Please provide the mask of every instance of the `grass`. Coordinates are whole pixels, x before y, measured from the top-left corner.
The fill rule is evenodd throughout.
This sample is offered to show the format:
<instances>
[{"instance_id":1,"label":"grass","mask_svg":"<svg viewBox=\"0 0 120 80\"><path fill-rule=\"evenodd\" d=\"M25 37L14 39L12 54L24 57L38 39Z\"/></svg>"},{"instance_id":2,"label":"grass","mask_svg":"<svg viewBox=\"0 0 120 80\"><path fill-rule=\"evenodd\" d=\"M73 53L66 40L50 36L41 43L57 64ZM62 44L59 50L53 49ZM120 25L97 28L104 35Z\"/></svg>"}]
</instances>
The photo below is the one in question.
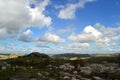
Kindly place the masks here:
<instances>
[{"instance_id":1,"label":"grass","mask_svg":"<svg viewBox=\"0 0 120 80\"><path fill-rule=\"evenodd\" d=\"M8 80L11 76L20 75L24 75L32 72L29 70L24 71L22 70L16 71L10 70L6 70L1 72L0 73L0 80Z\"/></svg>"}]
</instances>

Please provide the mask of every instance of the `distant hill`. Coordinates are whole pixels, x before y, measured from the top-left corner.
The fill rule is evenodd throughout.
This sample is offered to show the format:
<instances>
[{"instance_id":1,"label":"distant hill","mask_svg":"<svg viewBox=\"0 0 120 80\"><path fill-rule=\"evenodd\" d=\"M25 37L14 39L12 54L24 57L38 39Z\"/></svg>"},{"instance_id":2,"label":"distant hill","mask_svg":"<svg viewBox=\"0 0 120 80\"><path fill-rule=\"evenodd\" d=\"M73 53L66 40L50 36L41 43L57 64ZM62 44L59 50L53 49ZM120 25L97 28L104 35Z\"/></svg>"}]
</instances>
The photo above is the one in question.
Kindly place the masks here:
<instances>
[{"instance_id":1,"label":"distant hill","mask_svg":"<svg viewBox=\"0 0 120 80\"><path fill-rule=\"evenodd\" d=\"M52 56L55 58L68 58L79 57L77 58L82 57L91 57L91 55L87 54L81 54L69 53L65 53L63 54L57 54Z\"/></svg>"}]
</instances>

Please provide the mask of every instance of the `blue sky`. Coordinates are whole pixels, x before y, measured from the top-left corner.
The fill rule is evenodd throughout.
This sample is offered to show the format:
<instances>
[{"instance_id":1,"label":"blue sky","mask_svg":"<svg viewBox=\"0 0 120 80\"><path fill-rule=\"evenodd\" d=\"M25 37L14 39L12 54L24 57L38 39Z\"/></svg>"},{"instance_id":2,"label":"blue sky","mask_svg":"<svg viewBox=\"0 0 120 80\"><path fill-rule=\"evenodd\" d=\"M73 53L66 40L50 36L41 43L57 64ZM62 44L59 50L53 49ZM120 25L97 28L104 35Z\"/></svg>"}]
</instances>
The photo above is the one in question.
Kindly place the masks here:
<instances>
[{"instance_id":1,"label":"blue sky","mask_svg":"<svg viewBox=\"0 0 120 80\"><path fill-rule=\"evenodd\" d=\"M36 51L43 53L51 54L66 53L116 53L120 52L120 9L119 11L120 5L120 0L16 0L18 1L12 0L7 1L3 0L0 0L0 53L28 53Z\"/></svg>"}]
</instances>

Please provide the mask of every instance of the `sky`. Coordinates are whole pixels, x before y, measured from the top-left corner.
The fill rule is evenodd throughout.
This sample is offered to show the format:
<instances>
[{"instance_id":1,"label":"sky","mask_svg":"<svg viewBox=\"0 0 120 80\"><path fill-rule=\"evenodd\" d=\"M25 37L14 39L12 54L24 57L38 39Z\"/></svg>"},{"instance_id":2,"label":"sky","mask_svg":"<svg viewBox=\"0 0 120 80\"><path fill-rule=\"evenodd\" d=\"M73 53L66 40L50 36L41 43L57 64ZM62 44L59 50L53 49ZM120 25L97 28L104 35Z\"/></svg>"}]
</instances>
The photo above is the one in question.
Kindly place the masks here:
<instances>
[{"instance_id":1,"label":"sky","mask_svg":"<svg viewBox=\"0 0 120 80\"><path fill-rule=\"evenodd\" d=\"M0 53L17 53L24 54L32 52L38 52L50 54L69 53L77 53L82 54L87 53L91 54L92 53L119 53L120 51L120 0L0 0Z\"/></svg>"}]
</instances>

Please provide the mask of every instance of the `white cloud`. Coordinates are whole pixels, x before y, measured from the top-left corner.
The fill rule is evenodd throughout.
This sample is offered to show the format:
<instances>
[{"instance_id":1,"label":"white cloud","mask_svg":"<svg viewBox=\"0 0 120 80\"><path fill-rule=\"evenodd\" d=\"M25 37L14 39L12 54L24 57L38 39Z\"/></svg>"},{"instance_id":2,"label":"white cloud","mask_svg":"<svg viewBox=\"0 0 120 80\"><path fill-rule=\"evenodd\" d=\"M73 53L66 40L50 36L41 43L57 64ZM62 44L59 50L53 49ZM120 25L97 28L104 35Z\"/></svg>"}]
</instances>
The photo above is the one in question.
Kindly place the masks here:
<instances>
[{"instance_id":1,"label":"white cloud","mask_svg":"<svg viewBox=\"0 0 120 80\"><path fill-rule=\"evenodd\" d=\"M82 43L87 42L95 41L102 37L102 33L97 30L91 26L86 26L83 31L83 33L76 35L78 34L73 34L69 36L69 39L76 42L84 42Z\"/></svg>"},{"instance_id":2,"label":"white cloud","mask_svg":"<svg viewBox=\"0 0 120 80\"><path fill-rule=\"evenodd\" d=\"M64 19L73 19L75 17L75 13L78 8L83 8L86 3L96 1L94 0L79 0L79 2L75 4L68 4L63 8L61 9L58 15L59 18Z\"/></svg>"},{"instance_id":3,"label":"white cloud","mask_svg":"<svg viewBox=\"0 0 120 80\"><path fill-rule=\"evenodd\" d=\"M31 35L33 32L29 29L22 34L25 34L27 36Z\"/></svg>"},{"instance_id":4,"label":"white cloud","mask_svg":"<svg viewBox=\"0 0 120 80\"><path fill-rule=\"evenodd\" d=\"M73 41L76 42L82 42L82 43L86 42L90 42L95 40L96 39L93 35L89 34L78 34L78 35L74 33L68 37L68 39Z\"/></svg>"},{"instance_id":5,"label":"white cloud","mask_svg":"<svg viewBox=\"0 0 120 80\"><path fill-rule=\"evenodd\" d=\"M102 36L102 33L97 30L91 26L86 26L84 30L83 31L84 33L91 34L95 37L98 38Z\"/></svg>"},{"instance_id":6,"label":"white cloud","mask_svg":"<svg viewBox=\"0 0 120 80\"><path fill-rule=\"evenodd\" d=\"M51 18L50 17L46 17L45 15L38 11L40 10L37 8L34 9L30 9L30 14L32 18L31 25L36 26L36 25L39 26L43 26L41 27L45 26L49 26L51 23Z\"/></svg>"},{"instance_id":7,"label":"white cloud","mask_svg":"<svg viewBox=\"0 0 120 80\"><path fill-rule=\"evenodd\" d=\"M87 43L71 43L73 44L69 44L69 48L76 49L89 48L91 46Z\"/></svg>"},{"instance_id":8,"label":"white cloud","mask_svg":"<svg viewBox=\"0 0 120 80\"><path fill-rule=\"evenodd\" d=\"M8 0L10 1L4 0L0 0L0 25L1 23L0 28L6 28L7 32L9 33L13 33L18 31L22 28L24 28L27 23L28 25L28 21L30 18L28 13L27 2L24 0L18 0L20 1L16 0L18 1L12 0Z\"/></svg>"},{"instance_id":9,"label":"white cloud","mask_svg":"<svg viewBox=\"0 0 120 80\"><path fill-rule=\"evenodd\" d=\"M58 33L62 34L66 33L73 32L74 28L73 26L70 26L65 29L62 29L58 30Z\"/></svg>"},{"instance_id":10,"label":"white cloud","mask_svg":"<svg viewBox=\"0 0 120 80\"><path fill-rule=\"evenodd\" d=\"M101 23L96 23L94 26L95 28L101 31L104 35L105 36L113 40L120 40L120 34L119 36L120 32L120 27L106 27L100 24Z\"/></svg>"},{"instance_id":11,"label":"white cloud","mask_svg":"<svg viewBox=\"0 0 120 80\"><path fill-rule=\"evenodd\" d=\"M57 35L52 33L46 33L45 36L41 37L36 41L39 41L45 43L64 43L65 41L65 40L61 38Z\"/></svg>"},{"instance_id":12,"label":"white cloud","mask_svg":"<svg viewBox=\"0 0 120 80\"><path fill-rule=\"evenodd\" d=\"M81 34L75 34L75 33L69 36L68 39L74 41L74 42L87 43L91 43L91 42L96 44L96 46L101 47L109 46L110 44L111 39L103 34L103 33L94 28L95 27L90 26L86 26Z\"/></svg>"},{"instance_id":13,"label":"white cloud","mask_svg":"<svg viewBox=\"0 0 120 80\"><path fill-rule=\"evenodd\" d=\"M89 53L88 49L90 48L90 44L88 43L83 43L73 42L75 43L65 44L64 44L58 47L60 48L57 49L60 49L59 53L87 53L85 52Z\"/></svg>"},{"instance_id":14,"label":"white cloud","mask_svg":"<svg viewBox=\"0 0 120 80\"><path fill-rule=\"evenodd\" d=\"M98 30L92 27L92 26L89 26L85 27L86 28L82 31L85 33L87 33L93 35L94 37L93 41L95 41L96 45L99 47L109 46L110 39L108 37L104 37L103 33L98 31ZM89 38L89 37L88 36L88 38Z\"/></svg>"},{"instance_id":15,"label":"white cloud","mask_svg":"<svg viewBox=\"0 0 120 80\"><path fill-rule=\"evenodd\" d=\"M65 7L62 5L55 5L55 9L60 9Z\"/></svg>"},{"instance_id":16,"label":"white cloud","mask_svg":"<svg viewBox=\"0 0 120 80\"><path fill-rule=\"evenodd\" d=\"M116 40L120 40L120 35L115 36L111 37L111 39Z\"/></svg>"},{"instance_id":17,"label":"white cloud","mask_svg":"<svg viewBox=\"0 0 120 80\"><path fill-rule=\"evenodd\" d=\"M100 39L96 41L96 45L99 47L103 47L111 45L110 44L110 39L106 37L104 37L100 38Z\"/></svg>"},{"instance_id":18,"label":"white cloud","mask_svg":"<svg viewBox=\"0 0 120 80\"><path fill-rule=\"evenodd\" d=\"M29 29L28 30L24 32L18 36L18 40L25 42L29 42L33 41L31 37L30 39L30 35L34 33Z\"/></svg>"},{"instance_id":19,"label":"white cloud","mask_svg":"<svg viewBox=\"0 0 120 80\"><path fill-rule=\"evenodd\" d=\"M17 39L24 42L31 42L38 46L44 46L42 45L47 46L44 44L53 43L51 44L64 43L65 41L65 40L61 38L57 35L52 33L47 32L49 33L47 33L43 36L36 39L34 37L34 39L30 36L34 33L29 29L28 30L24 32L19 35L18 35Z\"/></svg>"},{"instance_id":20,"label":"white cloud","mask_svg":"<svg viewBox=\"0 0 120 80\"><path fill-rule=\"evenodd\" d=\"M29 13L31 17L31 21L32 19L31 24L32 25L34 25L37 26L35 25L40 26L47 26L51 25L52 21L51 17L47 16L46 16L43 14L45 10L45 8L49 3L51 1L47 0L43 0L43 1L38 4L39 3L35 3L37 6L34 8L29 8L30 13L29 11Z\"/></svg>"},{"instance_id":21,"label":"white cloud","mask_svg":"<svg viewBox=\"0 0 120 80\"><path fill-rule=\"evenodd\" d=\"M49 26L52 22L52 21L51 17L45 15L44 12L47 9L45 9L48 4L49 4L49 0L44 0L39 3L39 5L35 5L37 6L33 9L32 10L29 6L29 4L28 0L0 0L0 29L6 28L4 29L6 29L6 34L18 33L19 32L23 29L29 26L40 26L38 27Z\"/></svg>"},{"instance_id":22,"label":"white cloud","mask_svg":"<svg viewBox=\"0 0 120 80\"><path fill-rule=\"evenodd\" d=\"M76 9L77 6L73 4L69 4L68 6L67 4L67 7L61 10L60 11L58 17L62 19L73 19L75 17L75 13Z\"/></svg>"},{"instance_id":23,"label":"white cloud","mask_svg":"<svg viewBox=\"0 0 120 80\"><path fill-rule=\"evenodd\" d=\"M7 34L6 28L0 28L0 39L4 39L6 36L6 32Z\"/></svg>"}]
</instances>

